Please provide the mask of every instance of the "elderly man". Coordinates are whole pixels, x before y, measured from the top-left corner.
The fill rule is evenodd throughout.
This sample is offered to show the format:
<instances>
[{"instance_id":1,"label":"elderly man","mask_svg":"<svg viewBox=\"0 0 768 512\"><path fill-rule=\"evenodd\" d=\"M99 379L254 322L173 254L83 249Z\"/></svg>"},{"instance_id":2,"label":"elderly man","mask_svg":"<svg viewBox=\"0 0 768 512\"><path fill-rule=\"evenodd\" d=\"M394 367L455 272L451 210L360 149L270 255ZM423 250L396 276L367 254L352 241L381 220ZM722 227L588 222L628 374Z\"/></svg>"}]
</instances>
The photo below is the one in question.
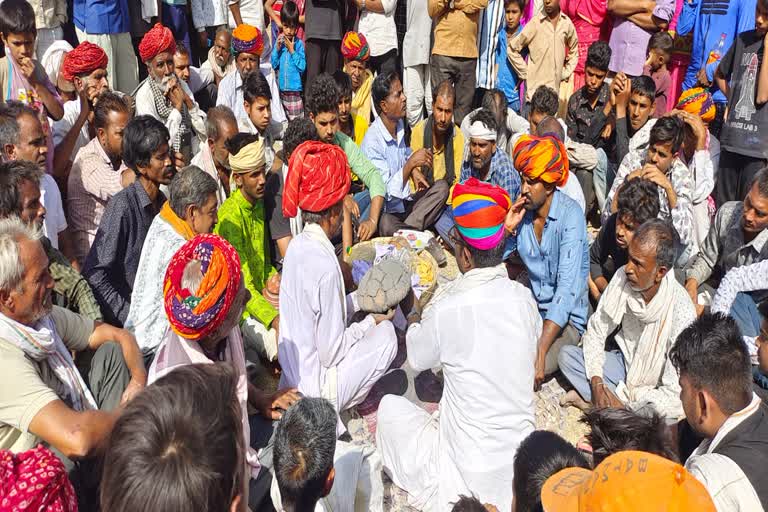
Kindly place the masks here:
<instances>
[{"instance_id":1,"label":"elderly man","mask_svg":"<svg viewBox=\"0 0 768 512\"><path fill-rule=\"evenodd\" d=\"M145 238L154 218L160 210L166 199L159 186L169 184L175 172L170 151L168 130L161 122L151 116L138 116L129 122L124 133L123 156L125 164L136 174L136 179L130 186L119 192L110 200L105 210L93 243L86 259L83 274L87 278L102 309L106 321L114 325L123 325L129 312L131 295Z\"/></svg>"},{"instance_id":2,"label":"elderly man","mask_svg":"<svg viewBox=\"0 0 768 512\"><path fill-rule=\"evenodd\" d=\"M531 287L544 323L537 349L535 368L535 381L537 388L547 375L551 375L557 368L558 354L563 346L576 344L585 328L588 305L587 284L589 268L588 247L585 218L578 204L556 188L567 182L569 169L565 146L554 137L540 137L525 135L515 143L514 164L522 176L521 196L514 206L516 213L516 240L506 249L516 252L528 272Z\"/></svg>"},{"instance_id":3,"label":"elderly man","mask_svg":"<svg viewBox=\"0 0 768 512\"><path fill-rule=\"evenodd\" d=\"M379 115L365 135L361 148L365 154L378 169L383 181L387 186L387 200L380 224L380 235L390 236L399 229L425 230L435 224L444 209L449 192L450 186L445 180L438 180L430 183L421 170L423 167L432 168L432 153L425 147L413 153L405 141L405 99L401 81L396 73L392 72L375 77L372 93L374 104ZM415 191L411 190L411 181Z\"/></svg>"},{"instance_id":4,"label":"elderly man","mask_svg":"<svg viewBox=\"0 0 768 512\"><path fill-rule=\"evenodd\" d=\"M246 24L241 24L232 33L231 51L233 55L236 69L232 70L224 76L219 83L216 106L223 105L228 107L235 113L237 120L248 119L248 114L244 108L243 85L245 79L251 72L259 71L260 57L264 49L264 43L261 32L256 28Z\"/></svg>"},{"instance_id":5,"label":"elderly man","mask_svg":"<svg viewBox=\"0 0 768 512\"><path fill-rule=\"evenodd\" d=\"M279 388L295 386L306 396L327 398L339 413L360 403L373 385L389 367L395 356L397 343L393 325L388 320L393 315L369 315L363 320L347 327L347 309L342 272L331 241L340 232L343 212L343 201L350 187L350 173L344 152L337 146L309 140L300 145L292 155L285 185L282 207L286 218L295 218L300 207L304 226L303 231L291 241L284 262L280 291L279 361L283 370Z\"/></svg>"},{"instance_id":6,"label":"elderly man","mask_svg":"<svg viewBox=\"0 0 768 512\"><path fill-rule=\"evenodd\" d=\"M94 110L93 125L96 131L96 136L82 148L75 159L67 181L67 206L69 217L69 232L72 236L73 252L77 262L82 266L93 242L107 203L111 198L134 180L136 175L123 163L123 133L132 115L130 105L120 96L111 92L107 92L102 95Z\"/></svg>"},{"instance_id":7,"label":"elderly man","mask_svg":"<svg viewBox=\"0 0 768 512\"><path fill-rule=\"evenodd\" d=\"M241 274L241 263L236 249L225 240L215 235L205 234L196 236L182 245L171 258L162 284L164 312L170 325L158 349L157 354L149 370L148 384L179 368L194 364L212 364L223 361L232 365L238 377L237 394L246 449L245 458L249 470L247 476L249 482L244 500L252 510L258 510L270 490L270 467L262 467L255 451L267 444L253 446L254 439L270 440L271 424L268 420L279 419L284 411L300 399L294 389L282 390L270 396L259 390L247 381L245 356L238 323L249 294ZM263 420L248 416L249 407L259 412Z\"/></svg>"},{"instance_id":8,"label":"elderly man","mask_svg":"<svg viewBox=\"0 0 768 512\"><path fill-rule=\"evenodd\" d=\"M341 53L344 59L344 72L348 74L352 83L352 96L351 113L353 117L361 119L365 124L366 129L372 120L371 93L374 75L367 67L367 62L370 57L370 51L367 39L361 32L347 32L344 36L341 43Z\"/></svg>"},{"instance_id":9,"label":"elderly man","mask_svg":"<svg viewBox=\"0 0 768 512\"><path fill-rule=\"evenodd\" d=\"M230 170L228 161L229 153L227 142L238 133L237 121L231 109L225 106L218 106L210 109L207 114L206 125L207 143L201 146L200 151L192 160L191 164L202 169L210 175L217 183L217 198L220 206L230 194Z\"/></svg>"},{"instance_id":10,"label":"elderly man","mask_svg":"<svg viewBox=\"0 0 768 512\"><path fill-rule=\"evenodd\" d=\"M189 162L192 155L196 153L199 144L205 140L205 116L193 98L193 94L186 83L175 76L173 57L176 46L171 30L157 23L144 37L139 46L140 57L147 67L148 77L135 93L136 115L149 115L161 121L169 131L172 152L180 152L184 157L184 162Z\"/></svg>"},{"instance_id":11,"label":"elderly man","mask_svg":"<svg viewBox=\"0 0 768 512\"><path fill-rule=\"evenodd\" d=\"M596 407L627 407L638 410L650 403L658 412L675 421L683 415L677 372L669 360L668 352L682 330L695 319L695 311L684 289L675 279L672 270L675 260L675 234L673 228L661 220L652 218L636 230L628 248L629 254L627 265L618 270L603 293L596 311L591 317L582 341L583 348L573 346L563 347L559 357L560 369L576 390L568 393L565 400L582 407L589 407L588 401ZM606 351L606 341L613 334L619 350Z\"/></svg>"},{"instance_id":12,"label":"elderly man","mask_svg":"<svg viewBox=\"0 0 768 512\"><path fill-rule=\"evenodd\" d=\"M203 62L200 68L200 72L207 80L212 81L218 86L224 77L230 73L236 70L235 58L231 55L232 36L229 30L225 27L220 27L216 32L213 42L214 43L207 56L207 60Z\"/></svg>"},{"instance_id":13,"label":"elderly man","mask_svg":"<svg viewBox=\"0 0 768 512\"><path fill-rule=\"evenodd\" d=\"M471 178L466 183L457 185L452 192L456 228L452 233L459 268L463 274L449 291L432 302L422 315L416 307L407 314L408 326L406 340L409 366L419 371L442 366L445 385L438 419L402 397L384 396L378 411L377 444L387 474L410 495L410 504L420 510L447 510L460 495L474 494L483 502L493 503L501 510L510 510L512 499L513 460L519 444L535 427L533 409L534 362L537 342L542 330L542 320L531 292L522 285L509 279L503 261L506 233L505 220L512 205L511 197L499 187ZM509 343L508 333L515 333L515 343Z\"/></svg>"},{"instance_id":14,"label":"elderly man","mask_svg":"<svg viewBox=\"0 0 768 512\"><path fill-rule=\"evenodd\" d=\"M124 327L135 335L146 360L152 357L168 329L167 319L159 307L163 300L163 277L173 254L187 241L199 234L206 234L211 232L217 220L218 202L216 196L217 187L215 181L206 173L197 167L191 166L181 170L170 182L170 197L152 222L147 234L140 256L136 279L131 296L129 312Z\"/></svg>"}]
</instances>

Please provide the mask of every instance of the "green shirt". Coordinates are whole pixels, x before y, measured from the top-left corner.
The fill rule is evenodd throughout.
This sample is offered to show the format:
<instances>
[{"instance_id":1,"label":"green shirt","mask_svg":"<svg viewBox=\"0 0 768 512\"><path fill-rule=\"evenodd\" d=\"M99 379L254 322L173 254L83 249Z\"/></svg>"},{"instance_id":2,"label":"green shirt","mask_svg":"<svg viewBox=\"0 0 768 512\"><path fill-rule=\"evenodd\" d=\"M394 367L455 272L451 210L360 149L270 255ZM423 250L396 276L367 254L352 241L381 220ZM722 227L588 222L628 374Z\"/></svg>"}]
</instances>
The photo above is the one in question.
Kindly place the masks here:
<instances>
[{"instance_id":1,"label":"green shirt","mask_svg":"<svg viewBox=\"0 0 768 512\"><path fill-rule=\"evenodd\" d=\"M334 136L334 141L346 154L352 172L359 177L369 191L371 198L378 196L385 197L386 189L379 170L374 166L352 139L340 131L337 131Z\"/></svg>"},{"instance_id":2,"label":"green shirt","mask_svg":"<svg viewBox=\"0 0 768 512\"><path fill-rule=\"evenodd\" d=\"M100 307L86 279L77 271L71 265L64 255L52 246L49 240L43 236L41 242L49 260L49 271L54 281L53 296L53 303L89 319L99 321L103 320Z\"/></svg>"},{"instance_id":3,"label":"green shirt","mask_svg":"<svg viewBox=\"0 0 768 512\"><path fill-rule=\"evenodd\" d=\"M260 321L268 328L279 312L262 296L262 291L268 278L276 272L271 263L268 250L268 235L265 223L265 213L264 202L261 200L254 204L249 203L238 189L231 194L218 209L218 222L213 231L227 240L238 252L241 262L244 282L251 295L242 318L252 317Z\"/></svg>"}]
</instances>

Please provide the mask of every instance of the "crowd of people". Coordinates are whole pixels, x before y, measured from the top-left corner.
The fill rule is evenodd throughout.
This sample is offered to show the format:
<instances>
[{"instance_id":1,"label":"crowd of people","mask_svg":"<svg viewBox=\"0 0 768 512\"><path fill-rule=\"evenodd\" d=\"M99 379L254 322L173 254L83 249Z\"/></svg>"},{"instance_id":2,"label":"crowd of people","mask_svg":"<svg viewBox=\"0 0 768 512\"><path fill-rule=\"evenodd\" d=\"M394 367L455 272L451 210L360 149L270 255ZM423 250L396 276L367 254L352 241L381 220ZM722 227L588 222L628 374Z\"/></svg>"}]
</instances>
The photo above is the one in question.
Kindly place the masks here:
<instances>
[{"instance_id":1,"label":"crowd of people","mask_svg":"<svg viewBox=\"0 0 768 512\"><path fill-rule=\"evenodd\" d=\"M413 509L433 511L709 510L754 512L768 509L768 479L760 461L768 454L768 149L768 0L197 0L0 0L0 157L0 511L321 511L386 510L383 481L399 488ZM348 257L359 244L414 232L429 239L426 249L439 264L451 253L460 275L440 284L426 305L413 290L411 270L386 256L361 270ZM587 435L575 445L536 426L536 393L544 386L562 389L558 406L580 408ZM371 442L353 439L347 429L352 416L365 419ZM415 400L404 368L417 375Z\"/></svg>"}]
</instances>

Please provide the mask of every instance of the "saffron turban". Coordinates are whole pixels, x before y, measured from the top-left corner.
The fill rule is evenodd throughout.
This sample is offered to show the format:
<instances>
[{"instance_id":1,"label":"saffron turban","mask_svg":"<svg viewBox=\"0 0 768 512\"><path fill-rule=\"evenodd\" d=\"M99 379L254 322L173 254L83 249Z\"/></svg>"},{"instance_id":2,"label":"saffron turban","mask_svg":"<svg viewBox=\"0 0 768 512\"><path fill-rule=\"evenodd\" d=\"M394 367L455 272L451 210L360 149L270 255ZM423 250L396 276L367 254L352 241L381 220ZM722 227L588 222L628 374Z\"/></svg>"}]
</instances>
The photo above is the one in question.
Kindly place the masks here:
<instances>
[{"instance_id":1,"label":"saffron turban","mask_svg":"<svg viewBox=\"0 0 768 512\"><path fill-rule=\"evenodd\" d=\"M348 60L352 60L367 61L370 55L370 50L367 40L363 34L358 32L351 31L344 34L341 44L341 52L343 57Z\"/></svg>"},{"instance_id":2,"label":"saffron turban","mask_svg":"<svg viewBox=\"0 0 768 512\"><path fill-rule=\"evenodd\" d=\"M236 155L230 153L228 160L231 171L236 174L247 173L263 167L266 163L263 139L259 137L259 140L253 142L241 148Z\"/></svg>"},{"instance_id":3,"label":"saffron turban","mask_svg":"<svg viewBox=\"0 0 768 512\"><path fill-rule=\"evenodd\" d=\"M77 512L78 506L73 487L68 478L67 472L61 461L48 449L39 444L36 448L17 454L4 450L0 452L0 510L16 511L23 510L42 510L60 512Z\"/></svg>"},{"instance_id":4,"label":"saffron turban","mask_svg":"<svg viewBox=\"0 0 768 512\"><path fill-rule=\"evenodd\" d=\"M202 339L220 326L226 318L240 288L241 272L241 265L239 257L233 246L219 236L211 234L202 234L188 241L173 256L165 274L164 283L164 306L170 325L174 332L185 339L196 340ZM190 290L182 287L183 274L188 263L195 260L200 262L203 278L197 290Z\"/></svg>"},{"instance_id":5,"label":"saffron turban","mask_svg":"<svg viewBox=\"0 0 768 512\"><path fill-rule=\"evenodd\" d=\"M340 202L349 191L351 183L351 174L346 155L342 149L335 145L314 141L307 141L296 147L289 160L289 167L285 182L282 207L284 216L291 219L297 215L299 209L311 212L320 212Z\"/></svg>"},{"instance_id":6,"label":"saffron turban","mask_svg":"<svg viewBox=\"0 0 768 512\"><path fill-rule=\"evenodd\" d=\"M676 108L698 116L706 123L710 123L714 120L716 112L715 104L711 95L705 88L697 87L682 92L678 102Z\"/></svg>"},{"instance_id":7,"label":"saffron turban","mask_svg":"<svg viewBox=\"0 0 768 512\"><path fill-rule=\"evenodd\" d=\"M161 53L166 52L174 53L176 48L174 37L170 29L157 22L145 35L142 39L139 45L139 52L141 60L146 63L154 58Z\"/></svg>"},{"instance_id":8,"label":"saffron turban","mask_svg":"<svg viewBox=\"0 0 768 512\"><path fill-rule=\"evenodd\" d=\"M235 56L240 53L247 53L260 56L264 48L264 42L261 32L257 28L247 24L240 24L232 31L232 52Z\"/></svg>"},{"instance_id":9,"label":"saffron turban","mask_svg":"<svg viewBox=\"0 0 768 512\"><path fill-rule=\"evenodd\" d=\"M562 186L568 181L569 163L565 147L561 141L551 135L541 136L524 135L519 138L514 147L514 166L522 174L531 179L538 180Z\"/></svg>"},{"instance_id":10,"label":"saffron turban","mask_svg":"<svg viewBox=\"0 0 768 512\"><path fill-rule=\"evenodd\" d=\"M504 222L512 204L511 198L505 190L497 186L484 182L472 177L462 184L457 184L454 188L452 194L452 202L454 219L457 229L465 241L472 246L481 250L489 250L497 246L504 237Z\"/></svg>"}]
</instances>

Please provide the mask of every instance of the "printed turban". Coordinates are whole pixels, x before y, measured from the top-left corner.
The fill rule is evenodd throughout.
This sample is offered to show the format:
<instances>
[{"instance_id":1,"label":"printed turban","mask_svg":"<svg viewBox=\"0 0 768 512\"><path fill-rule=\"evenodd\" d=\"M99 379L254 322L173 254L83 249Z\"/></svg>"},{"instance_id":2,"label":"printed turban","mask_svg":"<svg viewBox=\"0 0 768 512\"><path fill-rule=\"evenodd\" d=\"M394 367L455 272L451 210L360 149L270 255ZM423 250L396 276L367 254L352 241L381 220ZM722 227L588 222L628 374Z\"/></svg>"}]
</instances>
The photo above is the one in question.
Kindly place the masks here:
<instances>
[{"instance_id":1,"label":"printed turban","mask_svg":"<svg viewBox=\"0 0 768 512\"><path fill-rule=\"evenodd\" d=\"M705 88L697 87L682 92L678 102L676 108L698 116L706 123L710 123L714 120L716 112L715 104L711 95Z\"/></svg>"},{"instance_id":2,"label":"printed turban","mask_svg":"<svg viewBox=\"0 0 768 512\"><path fill-rule=\"evenodd\" d=\"M66 54L63 60L61 71L64 78L69 81L73 81L74 77L76 76L89 74L98 69L106 68L108 64L108 57L104 50L100 47L87 41L85 41Z\"/></svg>"},{"instance_id":3,"label":"printed turban","mask_svg":"<svg viewBox=\"0 0 768 512\"><path fill-rule=\"evenodd\" d=\"M174 37L170 29L157 22L143 37L139 45L139 52L141 60L146 63L154 58L161 53L166 52L174 53L176 48Z\"/></svg>"},{"instance_id":4,"label":"printed turban","mask_svg":"<svg viewBox=\"0 0 768 512\"><path fill-rule=\"evenodd\" d=\"M68 478L67 472L63 464L48 448L38 444L36 448L16 454L6 450L0 451L0 510L16 511L23 510L40 510L62 512L77 512L78 506L73 487Z\"/></svg>"},{"instance_id":5,"label":"printed turban","mask_svg":"<svg viewBox=\"0 0 768 512\"><path fill-rule=\"evenodd\" d=\"M344 35L341 44L341 52L343 57L348 60L352 60L367 61L370 55L370 49L366 38L362 33L350 31Z\"/></svg>"},{"instance_id":6,"label":"printed turban","mask_svg":"<svg viewBox=\"0 0 768 512\"><path fill-rule=\"evenodd\" d=\"M282 206L285 217L292 218L297 215L299 209L311 212L320 212L340 202L349 191L351 183L351 174L346 155L342 149L335 145L314 141L306 141L295 149L290 158L288 172L285 181Z\"/></svg>"},{"instance_id":7,"label":"printed turban","mask_svg":"<svg viewBox=\"0 0 768 512\"><path fill-rule=\"evenodd\" d=\"M241 148L236 155L230 153L228 160L231 171L236 174L247 173L263 167L266 163L263 139L259 137L259 140L253 142Z\"/></svg>"},{"instance_id":8,"label":"printed turban","mask_svg":"<svg viewBox=\"0 0 768 512\"><path fill-rule=\"evenodd\" d=\"M565 147L561 141L550 135L540 136L524 135L519 138L514 147L514 167L522 174L531 179L538 179L547 183L553 183L558 186L562 186L568 181L569 163Z\"/></svg>"},{"instance_id":9,"label":"printed turban","mask_svg":"<svg viewBox=\"0 0 768 512\"><path fill-rule=\"evenodd\" d=\"M247 53L260 56L264 48L264 44L263 37L259 29L247 24L240 24L232 31L232 52L235 56L240 53Z\"/></svg>"},{"instance_id":10,"label":"printed turban","mask_svg":"<svg viewBox=\"0 0 768 512\"><path fill-rule=\"evenodd\" d=\"M241 272L240 258L232 245L220 236L209 234L199 235L188 241L174 254L165 274L164 283L164 306L170 325L174 332L185 339L196 340L202 339L220 326L226 318L240 288ZM182 280L187 263L195 260L200 262L203 278L197 290L190 290L182 287Z\"/></svg>"},{"instance_id":11,"label":"printed turban","mask_svg":"<svg viewBox=\"0 0 768 512\"><path fill-rule=\"evenodd\" d=\"M453 188L452 197L453 215L457 229L465 241L472 246L481 250L489 250L499 245L504 236L504 222L512 204L511 198L505 190L497 186L484 182L472 177L462 184L458 184Z\"/></svg>"}]
</instances>

